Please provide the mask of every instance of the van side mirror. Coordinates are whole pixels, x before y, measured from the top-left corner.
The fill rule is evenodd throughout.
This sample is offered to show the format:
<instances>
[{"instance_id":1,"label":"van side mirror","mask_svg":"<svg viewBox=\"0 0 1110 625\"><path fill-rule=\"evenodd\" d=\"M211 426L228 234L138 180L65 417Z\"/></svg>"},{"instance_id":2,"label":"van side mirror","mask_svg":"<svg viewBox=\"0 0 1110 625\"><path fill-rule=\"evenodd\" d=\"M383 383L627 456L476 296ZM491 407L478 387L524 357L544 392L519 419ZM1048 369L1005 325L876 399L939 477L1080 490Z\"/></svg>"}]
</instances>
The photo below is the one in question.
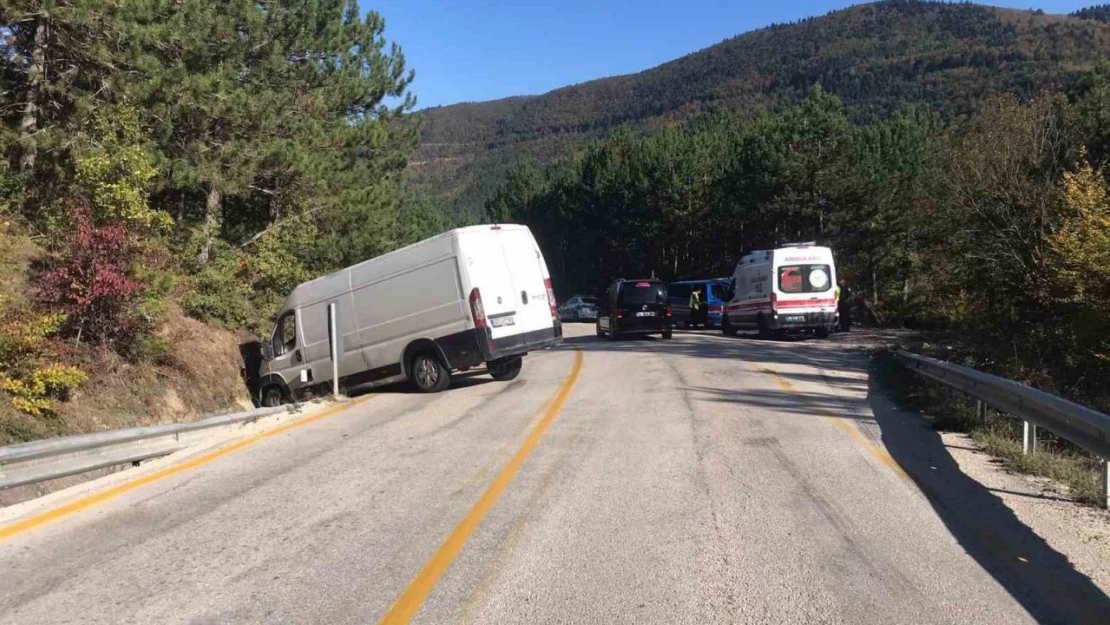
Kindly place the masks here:
<instances>
[{"instance_id":1,"label":"van side mirror","mask_svg":"<svg viewBox=\"0 0 1110 625\"><path fill-rule=\"evenodd\" d=\"M272 344L268 341L266 341L261 343L261 356L264 361L272 361L274 358L274 353Z\"/></svg>"}]
</instances>

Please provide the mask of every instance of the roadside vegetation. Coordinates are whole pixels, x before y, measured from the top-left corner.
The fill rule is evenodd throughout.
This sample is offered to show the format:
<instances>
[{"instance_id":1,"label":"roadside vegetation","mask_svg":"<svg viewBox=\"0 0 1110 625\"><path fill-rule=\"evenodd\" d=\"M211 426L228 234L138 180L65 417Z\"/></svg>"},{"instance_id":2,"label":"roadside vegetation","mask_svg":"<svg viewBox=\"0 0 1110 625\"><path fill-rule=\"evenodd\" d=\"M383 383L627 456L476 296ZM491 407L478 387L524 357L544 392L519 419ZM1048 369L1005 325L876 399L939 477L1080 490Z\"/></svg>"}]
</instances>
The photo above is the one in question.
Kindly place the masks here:
<instances>
[{"instance_id":1,"label":"roadside vegetation","mask_svg":"<svg viewBox=\"0 0 1110 625\"><path fill-rule=\"evenodd\" d=\"M1070 443L1042 429L1038 430L1038 445L1035 453L1024 454L1022 421L988 410L984 418L979 416L975 400L909 371L900 365L889 350L875 353L874 370L884 388L893 392L895 399L903 406L920 412L940 431L967 433L987 453L999 459L1008 470L1048 478L1066 487L1068 496L1080 503L1100 507L1106 504L1102 481L1103 460ZM906 347L911 351L954 361L964 361L949 348L920 343Z\"/></svg>"},{"instance_id":2,"label":"roadside vegetation","mask_svg":"<svg viewBox=\"0 0 1110 625\"><path fill-rule=\"evenodd\" d=\"M1110 65L1079 79L1068 94L1047 94L1027 102L1005 96L985 102L977 116L948 125L929 112L911 108L878 123L851 123L840 101L816 87L801 105L751 120L719 113L692 124L644 134L627 129L547 167L521 160L487 204L489 221L520 221L533 227L559 285L568 292L598 291L611 278L654 274L664 278L728 276L741 253L790 241L818 241L834 248L840 277L846 277L861 318L873 323L945 332L954 337L975 367L1044 389L1103 411L1110 410L1110 203L1107 178L1110 149L1104 119L1110 109Z\"/></svg>"},{"instance_id":3,"label":"roadside vegetation","mask_svg":"<svg viewBox=\"0 0 1110 625\"><path fill-rule=\"evenodd\" d=\"M238 374L238 341L265 331L284 296L296 283L439 232L453 224L404 194L400 183L420 128L408 88L412 77L400 48L386 41L382 17L347 0L313 2L14 0L0 6L0 402L0 443L222 410L247 399Z\"/></svg>"}]
</instances>

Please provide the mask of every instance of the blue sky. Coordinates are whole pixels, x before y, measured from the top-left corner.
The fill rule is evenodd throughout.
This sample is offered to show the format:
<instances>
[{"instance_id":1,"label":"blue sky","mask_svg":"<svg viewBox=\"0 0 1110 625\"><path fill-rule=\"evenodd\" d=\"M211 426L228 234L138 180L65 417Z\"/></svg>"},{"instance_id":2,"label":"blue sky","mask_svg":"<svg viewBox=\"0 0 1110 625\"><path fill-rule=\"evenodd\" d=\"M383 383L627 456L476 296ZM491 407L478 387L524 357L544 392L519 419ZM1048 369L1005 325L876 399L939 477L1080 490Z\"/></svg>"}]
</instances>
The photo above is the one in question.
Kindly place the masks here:
<instances>
[{"instance_id":1,"label":"blue sky","mask_svg":"<svg viewBox=\"0 0 1110 625\"><path fill-rule=\"evenodd\" d=\"M713 0L566 0L505 3L492 0L362 0L362 7L378 11L386 20L386 38L401 45L409 67L417 71L413 88L420 108L459 102L495 99L511 95L534 94L596 78L641 71L747 31L776 22L787 22L856 4L842 0L778 0L753 2ZM1021 1L996 0L993 5L1042 10L1051 13L1067 13L1103 0L1061 0Z\"/></svg>"}]
</instances>

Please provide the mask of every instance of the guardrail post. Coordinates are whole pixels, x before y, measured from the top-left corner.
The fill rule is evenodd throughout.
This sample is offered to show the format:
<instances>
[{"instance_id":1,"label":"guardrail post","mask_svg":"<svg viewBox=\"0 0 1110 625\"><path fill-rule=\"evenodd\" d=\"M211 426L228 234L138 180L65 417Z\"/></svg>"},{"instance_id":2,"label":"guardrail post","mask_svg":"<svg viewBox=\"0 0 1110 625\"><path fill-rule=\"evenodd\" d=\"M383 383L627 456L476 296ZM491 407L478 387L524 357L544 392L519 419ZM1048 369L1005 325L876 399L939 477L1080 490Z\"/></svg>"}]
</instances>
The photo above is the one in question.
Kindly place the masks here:
<instances>
[{"instance_id":1,"label":"guardrail post","mask_svg":"<svg viewBox=\"0 0 1110 625\"><path fill-rule=\"evenodd\" d=\"M1110 508L1110 461L1103 460L1103 481L1104 501L1103 503L1105 508Z\"/></svg>"},{"instance_id":2,"label":"guardrail post","mask_svg":"<svg viewBox=\"0 0 1110 625\"><path fill-rule=\"evenodd\" d=\"M1023 421L1023 453L1028 454L1035 453L1036 449L1037 435L1037 426L1027 421Z\"/></svg>"},{"instance_id":3,"label":"guardrail post","mask_svg":"<svg viewBox=\"0 0 1110 625\"><path fill-rule=\"evenodd\" d=\"M331 302L328 306L328 327L330 343L330 353L332 364L332 384L333 396L339 398L338 351L338 340L337 317L336 304Z\"/></svg>"},{"instance_id":4,"label":"guardrail post","mask_svg":"<svg viewBox=\"0 0 1110 625\"><path fill-rule=\"evenodd\" d=\"M986 417L987 409L986 403L982 400L977 400L976 411L976 416L979 421L985 421Z\"/></svg>"}]
</instances>

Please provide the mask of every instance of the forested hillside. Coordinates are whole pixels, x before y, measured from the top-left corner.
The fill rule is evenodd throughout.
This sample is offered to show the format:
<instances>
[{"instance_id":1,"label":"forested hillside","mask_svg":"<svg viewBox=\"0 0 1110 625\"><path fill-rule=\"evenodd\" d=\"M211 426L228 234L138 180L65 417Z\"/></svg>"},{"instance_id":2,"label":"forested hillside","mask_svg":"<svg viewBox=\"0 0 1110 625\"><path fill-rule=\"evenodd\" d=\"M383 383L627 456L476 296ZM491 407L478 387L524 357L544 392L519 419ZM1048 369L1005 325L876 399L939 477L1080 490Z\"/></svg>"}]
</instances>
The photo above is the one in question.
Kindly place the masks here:
<instances>
[{"instance_id":1,"label":"forested hillside","mask_svg":"<svg viewBox=\"0 0 1110 625\"><path fill-rule=\"evenodd\" d=\"M791 241L817 241L832 247L862 315L871 322L944 330L971 347L972 363L1105 409L1109 409L1110 298L1110 64L1081 79L1068 95L1046 95L1026 103L1011 95L990 99L969 119L947 125L937 114L910 109L874 123L853 122L841 100L816 87L799 105L751 120L743 116L711 115L691 125L646 134L626 129L548 167L525 160L515 163L487 206L489 220L527 223L535 232L551 268L557 293L600 292L612 278L656 275L666 279L728 276L742 253Z\"/></svg>"},{"instance_id":2,"label":"forested hillside","mask_svg":"<svg viewBox=\"0 0 1110 625\"><path fill-rule=\"evenodd\" d=\"M990 96L1006 92L1027 99L1047 90L1060 91L1081 71L1110 54L1110 26L1098 20L1098 9L1082 15L1091 19L993 8L971 4L896 0L859 6L792 24L777 25L745 34L639 74L602 79L556 90L541 96L441 107L422 112L426 125L412 170L413 185L441 205L466 213L479 213L483 202L504 175L504 166L522 155L547 161L625 124L651 129L693 118L710 109L724 109L749 117L763 110L779 110L798 103L815 83L842 99L848 118L861 123L883 119L910 103L922 103L949 122L976 112Z\"/></svg>"},{"instance_id":3,"label":"forested hillside","mask_svg":"<svg viewBox=\"0 0 1110 625\"><path fill-rule=\"evenodd\" d=\"M9 0L0 5L0 206L3 215L0 326L0 442L120 424L126 418L150 420L225 408L247 395L238 375L237 333L264 332L285 295L297 283L443 230L448 225L424 206L405 201L399 184L417 139L417 120L411 117L410 74L400 49L386 41L383 20L373 11L363 17L355 0L321 0L309 3L190 0Z\"/></svg>"}]
</instances>

